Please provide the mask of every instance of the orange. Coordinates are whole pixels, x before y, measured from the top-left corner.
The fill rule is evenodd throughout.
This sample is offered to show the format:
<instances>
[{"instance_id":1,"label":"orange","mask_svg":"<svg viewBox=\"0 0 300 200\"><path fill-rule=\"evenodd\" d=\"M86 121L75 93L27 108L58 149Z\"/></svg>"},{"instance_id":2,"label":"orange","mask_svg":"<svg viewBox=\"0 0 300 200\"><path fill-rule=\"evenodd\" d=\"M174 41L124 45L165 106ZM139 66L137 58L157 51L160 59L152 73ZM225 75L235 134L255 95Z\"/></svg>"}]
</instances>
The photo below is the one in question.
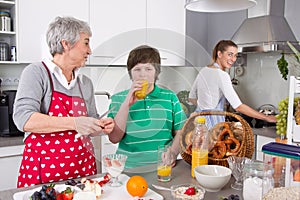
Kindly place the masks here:
<instances>
[{"instance_id":1,"label":"orange","mask_svg":"<svg viewBox=\"0 0 300 200\"><path fill-rule=\"evenodd\" d=\"M146 193L148 189L148 185L146 180L141 176L136 175L131 177L130 177L128 181L127 182L126 187L127 191L130 195L134 197L138 196L139 197L143 197Z\"/></svg>"}]
</instances>

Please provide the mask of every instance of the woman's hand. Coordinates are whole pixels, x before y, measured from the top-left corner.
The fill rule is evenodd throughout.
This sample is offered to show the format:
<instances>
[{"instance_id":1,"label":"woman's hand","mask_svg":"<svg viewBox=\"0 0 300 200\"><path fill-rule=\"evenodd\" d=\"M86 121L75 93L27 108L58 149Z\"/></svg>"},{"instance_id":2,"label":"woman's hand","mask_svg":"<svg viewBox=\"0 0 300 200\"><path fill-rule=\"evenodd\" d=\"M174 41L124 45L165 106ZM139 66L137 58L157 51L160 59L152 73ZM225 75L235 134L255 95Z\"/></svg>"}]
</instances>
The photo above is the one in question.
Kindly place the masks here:
<instances>
[{"instance_id":1,"label":"woman's hand","mask_svg":"<svg viewBox=\"0 0 300 200\"><path fill-rule=\"evenodd\" d=\"M276 117L272 115L270 115L266 117L266 121L272 123L276 123L277 121Z\"/></svg>"},{"instance_id":2,"label":"woman's hand","mask_svg":"<svg viewBox=\"0 0 300 200\"><path fill-rule=\"evenodd\" d=\"M75 130L79 133L78 134L87 136L88 135L94 135L101 132L102 130L100 120L92 117L79 116L81 117L74 117Z\"/></svg>"},{"instance_id":3,"label":"woman's hand","mask_svg":"<svg viewBox=\"0 0 300 200\"><path fill-rule=\"evenodd\" d=\"M104 119L100 119L100 126L102 129L102 131L106 134L110 134L114 128L115 124L114 120L111 118L102 118Z\"/></svg>"}]
</instances>

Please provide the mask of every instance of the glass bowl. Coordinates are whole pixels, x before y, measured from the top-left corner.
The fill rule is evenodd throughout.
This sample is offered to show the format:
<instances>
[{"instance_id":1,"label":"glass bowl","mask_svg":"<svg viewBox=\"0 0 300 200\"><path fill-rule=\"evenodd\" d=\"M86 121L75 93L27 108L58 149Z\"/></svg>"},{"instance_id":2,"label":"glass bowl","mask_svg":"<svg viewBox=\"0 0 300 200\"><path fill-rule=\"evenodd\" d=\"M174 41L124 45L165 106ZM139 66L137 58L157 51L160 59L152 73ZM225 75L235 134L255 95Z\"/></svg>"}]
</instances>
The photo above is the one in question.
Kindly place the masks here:
<instances>
[{"instance_id":1,"label":"glass bowl","mask_svg":"<svg viewBox=\"0 0 300 200\"><path fill-rule=\"evenodd\" d=\"M171 186L171 190L172 200L203 200L205 195L205 189L197 185L191 184L182 184L178 185L175 185ZM193 195L190 195L184 194L189 188L195 188L195 192L197 192Z\"/></svg>"}]
</instances>

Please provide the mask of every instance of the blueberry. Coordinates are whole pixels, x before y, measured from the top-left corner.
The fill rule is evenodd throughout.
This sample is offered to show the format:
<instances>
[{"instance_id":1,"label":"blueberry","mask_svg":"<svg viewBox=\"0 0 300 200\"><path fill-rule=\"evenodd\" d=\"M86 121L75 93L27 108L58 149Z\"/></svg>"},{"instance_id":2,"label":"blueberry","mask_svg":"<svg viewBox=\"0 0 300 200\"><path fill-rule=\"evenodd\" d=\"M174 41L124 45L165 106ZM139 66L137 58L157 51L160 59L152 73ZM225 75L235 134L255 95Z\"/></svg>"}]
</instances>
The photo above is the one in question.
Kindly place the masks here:
<instances>
[{"instance_id":1,"label":"blueberry","mask_svg":"<svg viewBox=\"0 0 300 200\"><path fill-rule=\"evenodd\" d=\"M46 191L46 189L49 187L47 185L43 185L41 190Z\"/></svg>"}]
</instances>

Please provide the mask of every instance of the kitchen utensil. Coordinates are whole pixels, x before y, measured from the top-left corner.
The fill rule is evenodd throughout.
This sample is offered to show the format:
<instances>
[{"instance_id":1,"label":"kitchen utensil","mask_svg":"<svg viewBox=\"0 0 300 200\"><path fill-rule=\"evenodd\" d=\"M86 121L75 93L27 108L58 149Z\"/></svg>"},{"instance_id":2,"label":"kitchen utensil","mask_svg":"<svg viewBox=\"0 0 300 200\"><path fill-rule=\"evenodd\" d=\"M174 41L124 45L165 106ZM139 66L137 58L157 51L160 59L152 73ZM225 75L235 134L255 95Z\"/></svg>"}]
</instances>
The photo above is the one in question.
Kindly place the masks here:
<instances>
[{"instance_id":1,"label":"kitchen utensil","mask_svg":"<svg viewBox=\"0 0 300 200\"><path fill-rule=\"evenodd\" d=\"M170 188L165 187L153 184L152 185L153 187L159 190L172 191Z\"/></svg>"},{"instance_id":2,"label":"kitchen utensil","mask_svg":"<svg viewBox=\"0 0 300 200\"><path fill-rule=\"evenodd\" d=\"M112 107L101 115L100 115L99 119L101 119L107 115L110 111L114 110L115 106L112 106ZM75 136L76 140L77 139L83 135L79 133L78 132Z\"/></svg>"},{"instance_id":3,"label":"kitchen utensil","mask_svg":"<svg viewBox=\"0 0 300 200\"><path fill-rule=\"evenodd\" d=\"M233 75L233 77L231 81L233 85L238 85L239 81L235 78L236 73L235 66L232 68L234 68L233 72L234 70Z\"/></svg>"}]
</instances>

